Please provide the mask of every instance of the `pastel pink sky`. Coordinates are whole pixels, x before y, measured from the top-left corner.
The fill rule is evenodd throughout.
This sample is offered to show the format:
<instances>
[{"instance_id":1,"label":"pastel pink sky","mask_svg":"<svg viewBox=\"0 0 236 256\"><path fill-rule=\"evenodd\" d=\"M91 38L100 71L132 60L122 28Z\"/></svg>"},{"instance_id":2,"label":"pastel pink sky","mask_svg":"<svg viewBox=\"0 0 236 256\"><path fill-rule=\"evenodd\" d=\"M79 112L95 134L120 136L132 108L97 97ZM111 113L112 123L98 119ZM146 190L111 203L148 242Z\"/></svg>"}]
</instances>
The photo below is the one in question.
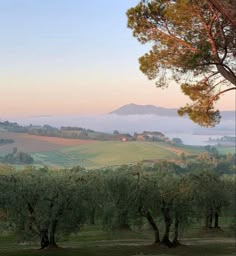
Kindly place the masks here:
<instances>
[{"instance_id":1,"label":"pastel pink sky","mask_svg":"<svg viewBox=\"0 0 236 256\"><path fill-rule=\"evenodd\" d=\"M141 45L132 36L132 32L126 27L127 19L125 13L127 9L135 5L138 1L131 0L123 1L110 1L106 0L98 1L92 5L85 1L46 1L11 0L0 2L0 22L1 26L0 41L0 87L1 91L0 110L0 118L5 117L28 116L32 115L97 114L107 113L125 104L131 103L142 104L152 104L158 106L176 108L182 106L187 102L187 98L183 95L177 85L170 85L169 89L156 89L154 81L150 81L139 71L138 58L149 49L145 46ZM221 98L217 105L220 110L233 110L235 106L235 93L231 92Z\"/></svg>"}]
</instances>

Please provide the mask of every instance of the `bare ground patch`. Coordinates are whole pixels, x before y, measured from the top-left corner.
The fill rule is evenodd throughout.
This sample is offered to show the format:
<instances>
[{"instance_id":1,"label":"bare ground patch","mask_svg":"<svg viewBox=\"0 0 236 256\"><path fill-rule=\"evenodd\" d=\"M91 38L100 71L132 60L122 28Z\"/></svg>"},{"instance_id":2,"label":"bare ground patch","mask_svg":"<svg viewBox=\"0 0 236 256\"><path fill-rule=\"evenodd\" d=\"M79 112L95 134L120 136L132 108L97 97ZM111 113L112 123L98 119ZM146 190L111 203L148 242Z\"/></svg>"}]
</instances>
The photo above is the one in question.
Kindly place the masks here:
<instances>
[{"instance_id":1,"label":"bare ground patch","mask_svg":"<svg viewBox=\"0 0 236 256\"><path fill-rule=\"evenodd\" d=\"M175 147L170 147L166 146L158 145L160 147L170 151L171 152L177 155L180 155L182 153L188 154L188 152L182 149L174 148Z\"/></svg>"}]
</instances>

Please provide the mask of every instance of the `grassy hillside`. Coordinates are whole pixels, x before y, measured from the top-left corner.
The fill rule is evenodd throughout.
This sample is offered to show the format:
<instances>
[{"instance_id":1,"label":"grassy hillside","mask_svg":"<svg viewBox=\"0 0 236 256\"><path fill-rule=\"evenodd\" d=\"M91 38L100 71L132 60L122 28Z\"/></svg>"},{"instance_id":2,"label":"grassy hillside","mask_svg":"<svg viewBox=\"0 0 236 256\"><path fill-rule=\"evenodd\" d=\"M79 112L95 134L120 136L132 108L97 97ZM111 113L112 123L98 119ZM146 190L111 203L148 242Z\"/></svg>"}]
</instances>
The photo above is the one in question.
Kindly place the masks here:
<instances>
[{"instance_id":1,"label":"grassy hillside","mask_svg":"<svg viewBox=\"0 0 236 256\"><path fill-rule=\"evenodd\" d=\"M33 153L33 156L36 162L40 164L45 164L50 166L59 167L61 166L66 167L72 167L78 165L90 168L94 168L124 164L128 164L135 163L145 160L172 159L178 159L179 155L183 152L186 154L190 154L195 153L188 150L175 147L162 143L152 142L124 142L110 141L108 142L99 142L91 144L79 145L71 147L67 147L52 151L48 152Z\"/></svg>"},{"instance_id":2,"label":"grassy hillside","mask_svg":"<svg viewBox=\"0 0 236 256\"><path fill-rule=\"evenodd\" d=\"M187 156L201 153L204 149L203 147L182 145L175 146L162 142L134 141L120 142L122 141L104 141L92 140L70 139L31 135L22 133L0 132L0 138L5 139L13 139L14 143L0 146L0 156L2 156L13 151L14 146L20 151L28 153L32 155L37 166L43 166L47 165L55 168L66 167L68 168L79 165L89 168L98 168L102 167L136 163L142 161L156 161L160 159L175 160L179 159L180 154L183 153ZM221 147L217 149L223 154L231 153L235 153L235 148L229 147Z\"/></svg>"}]
</instances>

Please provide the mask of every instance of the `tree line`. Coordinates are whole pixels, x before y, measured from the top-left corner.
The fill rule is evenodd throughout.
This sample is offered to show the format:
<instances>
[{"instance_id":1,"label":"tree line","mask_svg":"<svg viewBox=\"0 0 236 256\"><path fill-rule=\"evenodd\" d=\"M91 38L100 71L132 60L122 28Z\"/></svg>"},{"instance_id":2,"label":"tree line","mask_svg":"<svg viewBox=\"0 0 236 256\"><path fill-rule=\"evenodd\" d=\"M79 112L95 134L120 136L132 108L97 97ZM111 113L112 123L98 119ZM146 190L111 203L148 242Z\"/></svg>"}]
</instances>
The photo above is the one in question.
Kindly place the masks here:
<instances>
[{"instance_id":1,"label":"tree line","mask_svg":"<svg viewBox=\"0 0 236 256\"><path fill-rule=\"evenodd\" d=\"M7 154L3 156L0 156L0 161L1 163L10 164L32 164L34 163L34 159L33 158L30 154L20 151L18 151L17 147L13 147L13 148L12 152Z\"/></svg>"},{"instance_id":2,"label":"tree line","mask_svg":"<svg viewBox=\"0 0 236 256\"><path fill-rule=\"evenodd\" d=\"M12 139L8 139L0 138L0 146L3 145L10 144L16 142Z\"/></svg>"},{"instance_id":3,"label":"tree line","mask_svg":"<svg viewBox=\"0 0 236 256\"><path fill-rule=\"evenodd\" d=\"M179 237L180 231L190 226L194 222L201 228L203 220L205 229L221 229L220 217L224 216L233 220L235 182L233 175L217 174L211 166L199 161L198 166L190 164L184 168L170 162L161 162L150 166L140 164L100 170L86 170L80 167L76 167L69 170L64 169L58 170L28 168L22 171L15 171L11 169L1 169L0 180L0 210L3 214L5 223L24 240L36 239L40 242L41 248L52 247L57 247L57 240L58 234L68 234L79 231L84 224L96 224L111 229L134 229L148 223L153 231L153 240L155 244L163 244L169 247L180 245Z\"/></svg>"}]
</instances>

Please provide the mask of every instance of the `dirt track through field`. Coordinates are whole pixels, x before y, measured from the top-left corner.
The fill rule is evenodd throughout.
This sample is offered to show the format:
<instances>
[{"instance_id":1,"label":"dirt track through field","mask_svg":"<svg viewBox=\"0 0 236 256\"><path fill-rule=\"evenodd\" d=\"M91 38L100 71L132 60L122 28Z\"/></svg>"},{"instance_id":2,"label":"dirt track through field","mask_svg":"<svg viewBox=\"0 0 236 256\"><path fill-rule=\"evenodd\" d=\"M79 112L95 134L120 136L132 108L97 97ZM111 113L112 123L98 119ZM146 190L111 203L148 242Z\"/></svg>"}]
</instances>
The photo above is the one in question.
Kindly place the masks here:
<instances>
[{"instance_id":1,"label":"dirt track through field","mask_svg":"<svg viewBox=\"0 0 236 256\"><path fill-rule=\"evenodd\" d=\"M180 155L182 153L188 154L188 152L184 151L186 150L170 147L166 146L158 145L158 147L165 149L175 154Z\"/></svg>"}]
</instances>

